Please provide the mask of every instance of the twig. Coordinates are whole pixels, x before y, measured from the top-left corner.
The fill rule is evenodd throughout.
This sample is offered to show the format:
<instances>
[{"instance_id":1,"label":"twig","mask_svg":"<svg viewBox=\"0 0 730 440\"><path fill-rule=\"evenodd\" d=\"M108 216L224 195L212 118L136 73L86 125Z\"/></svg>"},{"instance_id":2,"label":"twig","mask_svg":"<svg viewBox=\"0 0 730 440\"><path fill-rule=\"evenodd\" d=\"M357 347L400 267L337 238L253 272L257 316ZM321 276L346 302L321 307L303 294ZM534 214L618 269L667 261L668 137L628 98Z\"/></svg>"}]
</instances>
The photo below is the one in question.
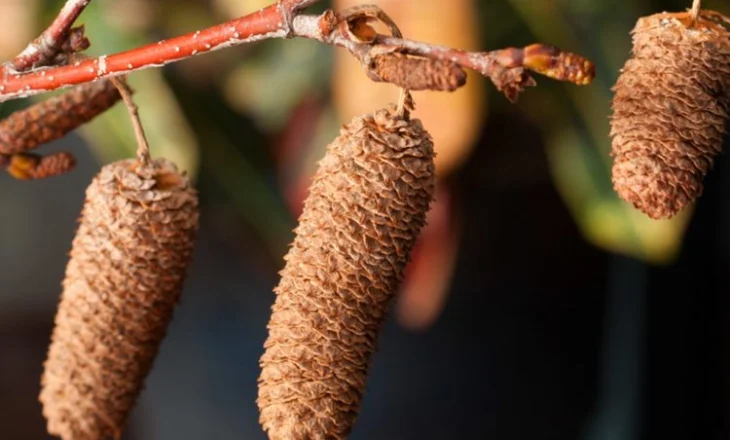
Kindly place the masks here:
<instances>
[{"instance_id":1,"label":"twig","mask_svg":"<svg viewBox=\"0 0 730 440\"><path fill-rule=\"evenodd\" d=\"M257 12L219 25L131 50L84 60L69 65L52 67L39 71L33 71L23 74L12 74L6 70L0 79L0 102L41 93L110 77L125 75L131 72L163 65L215 50L269 38L288 36L288 26L285 20L285 15L278 5L272 5Z\"/></svg>"},{"instance_id":2,"label":"twig","mask_svg":"<svg viewBox=\"0 0 730 440\"><path fill-rule=\"evenodd\" d=\"M124 80L116 77L109 79L119 92L128 110L135 134L138 146L137 149L137 160L143 165L148 165L151 161L149 145L140 119L137 105L134 102L132 96L132 92Z\"/></svg>"},{"instance_id":3,"label":"twig","mask_svg":"<svg viewBox=\"0 0 730 440\"><path fill-rule=\"evenodd\" d=\"M583 84L589 83L594 74L593 65L581 57L563 52L548 46L539 47L551 49L542 51L543 61L536 69L529 66L526 48L475 53L393 37L378 36L374 42L359 42L342 29L340 19L330 10L319 16L301 15L298 10L318 0L282 0L277 3L252 14L212 27L127 51L85 60L70 65L54 67L22 74L12 74L6 70L0 79L0 102L41 93L106 78L129 74L134 71L160 66L212 51L271 38L303 37L346 48L363 62L373 47L387 45L403 51L434 59L446 60L486 75L512 100L522 88L535 84L525 69L531 69L555 78ZM558 63L567 61L572 62L570 76L558 67Z\"/></svg>"},{"instance_id":4,"label":"twig","mask_svg":"<svg viewBox=\"0 0 730 440\"><path fill-rule=\"evenodd\" d=\"M20 72L36 67L51 64L56 55L63 51L73 24L91 0L68 0L56 18L48 28L37 38L31 43L12 61L11 66L15 71Z\"/></svg>"}]
</instances>

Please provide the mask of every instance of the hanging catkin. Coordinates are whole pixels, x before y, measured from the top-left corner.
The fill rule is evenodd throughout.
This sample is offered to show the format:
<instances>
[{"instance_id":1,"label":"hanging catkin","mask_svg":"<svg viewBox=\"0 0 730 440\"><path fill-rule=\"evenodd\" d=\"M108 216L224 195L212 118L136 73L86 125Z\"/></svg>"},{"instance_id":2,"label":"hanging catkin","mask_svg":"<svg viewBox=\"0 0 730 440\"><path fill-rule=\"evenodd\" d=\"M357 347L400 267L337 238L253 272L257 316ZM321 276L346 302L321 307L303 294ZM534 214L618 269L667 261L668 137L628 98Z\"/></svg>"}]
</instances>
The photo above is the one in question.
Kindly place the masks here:
<instances>
[{"instance_id":1,"label":"hanging catkin","mask_svg":"<svg viewBox=\"0 0 730 440\"><path fill-rule=\"evenodd\" d=\"M41 145L63 137L73 130L90 121L110 108L120 100L120 95L115 86L108 80L101 80L85 84L76 87L59 96L53 97L25 109L12 114L0 122L0 154L12 154L25 152Z\"/></svg>"},{"instance_id":2,"label":"hanging catkin","mask_svg":"<svg viewBox=\"0 0 730 440\"><path fill-rule=\"evenodd\" d=\"M714 156L720 152L730 108L730 33L713 19L720 14L704 11L695 21L690 14L657 14L639 19L633 31L633 56L627 61L614 88L613 113L611 124L613 167L613 183L618 195L654 219L670 218L701 195L703 188L703 178L712 166Z\"/></svg>"},{"instance_id":3,"label":"hanging catkin","mask_svg":"<svg viewBox=\"0 0 730 440\"><path fill-rule=\"evenodd\" d=\"M89 186L79 228L74 241L44 372L40 397L50 433L67 440L98 440L120 437L126 420L154 360L179 296L193 247L193 242L198 223L197 196L185 176L180 174L171 162L159 159L140 166L136 160L121 161L105 166Z\"/></svg>"},{"instance_id":4,"label":"hanging catkin","mask_svg":"<svg viewBox=\"0 0 730 440\"><path fill-rule=\"evenodd\" d=\"M261 413L260 421L271 439L344 439L355 422L364 389L371 356L375 349L379 332L400 281L412 247L424 223L434 189L433 143L419 120L411 120L389 108L354 119L329 146L310 187L293 244L287 256L269 325L269 335L261 362L258 403Z\"/></svg>"}]
</instances>

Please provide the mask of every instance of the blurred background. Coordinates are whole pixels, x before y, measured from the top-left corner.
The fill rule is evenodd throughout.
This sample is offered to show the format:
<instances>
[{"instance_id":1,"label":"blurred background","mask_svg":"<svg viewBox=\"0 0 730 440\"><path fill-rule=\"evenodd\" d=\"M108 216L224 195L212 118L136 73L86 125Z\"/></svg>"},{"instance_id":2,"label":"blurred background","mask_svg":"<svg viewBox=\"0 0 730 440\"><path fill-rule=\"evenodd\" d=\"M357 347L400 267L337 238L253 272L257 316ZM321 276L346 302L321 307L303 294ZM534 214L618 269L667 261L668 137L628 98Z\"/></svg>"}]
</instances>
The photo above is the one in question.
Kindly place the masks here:
<instances>
[{"instance_id":1,"label":"blurred background","mask_svg":"<svg viewBox=\"0 0 730 440\"><path fill-rule=\"evenodd\" d=\"M584 88L540 78L513 106L483 79L470 73L468 85L454 94L416 93L417 115L435 138L439 179L437 198L376 354L361 415L351 439L535 439L630 440L667 438L726 439L730 434L730 301L730 167L727 154L719 158L697 206L671 221L651 221L617 198L611 188L609 148L610 88L630 51L630 31L638 17L665 10L679 11L689 7L690 0L367 0L386 9L408 37L477 51L544 42L587 56L597 64L597 80ZM258 365L277 278L312 172L341 125L355 115L380 108L397 98L395 87L371 83L348 53L307 40L264 42L214 53L129 77L155 154L170 158L194 177L202 199L202 223L196 254L180 306L142 398L133 415L124 440L263 439L255 402ZM47 440L38 397L39 381L69 249L86 187L101 164L132 155L135 145L126 110L121 105L46 150L70 149L80 158L77 170L65 176L25 184L0 174L0 421L4 440ZM81 16L92 44L89 54L116 52L214 24L267 6L268 0L96 0ZM1 54L9 60L55 16L63 1L0 0ZM0 105L3 116L33 101L15 101ZM349 7L356 0L335 0L313 9ZM704 7L730 13L727 2L706 0Z\"/></svg>"}]
</instances>

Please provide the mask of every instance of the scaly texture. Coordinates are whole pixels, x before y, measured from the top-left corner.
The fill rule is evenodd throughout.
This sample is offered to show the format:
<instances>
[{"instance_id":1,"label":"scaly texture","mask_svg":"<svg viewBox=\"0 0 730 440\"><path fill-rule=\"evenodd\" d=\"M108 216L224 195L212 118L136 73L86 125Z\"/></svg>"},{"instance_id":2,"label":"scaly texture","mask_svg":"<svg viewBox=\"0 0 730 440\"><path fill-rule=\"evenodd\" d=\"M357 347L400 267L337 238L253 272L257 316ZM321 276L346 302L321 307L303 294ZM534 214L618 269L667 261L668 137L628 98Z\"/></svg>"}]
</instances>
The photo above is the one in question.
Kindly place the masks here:
<instances>
[{"instance_id":1,"label":"scaly texture","mask_svg":"<svg viewBox=\"0 0 730 440\"><path fill-rule=\"evenodd\" d=\"M388 82L413 91L427 90L438 91L453 91L465 85L467 78L466 73L455 63L393 52L376 56L372 60L367 73L373 81Z\"/></svg>"},{"instance_id":2,"label":"scaly texture","mask_svg":"<svg viewBox=\"0 0 730 440\"><path fill-rule=\"evenodd\" d=\"M701 18L694 24L688 14L658 14L639 19L633 31L633 55L627 62L614 88L613 113L611 124L613 167L613 184L619 196L654 219L671 218L702 194L704 177L712 166L714 156L720 152L727 122L730 100L730 32L710 19Z\"/></svg>"},{"instance_id":3,"label":"scaly texture","mask_svg":"<svg viewBox=\"0 0 730 440\"><path fill-rule=\"evenodd\" d=\"M54 97L12 114L0 122L0 154L12 154L25 152L31 149L60 138L107 110L120 100L119 92L107 79L81 85L59 96Z\"/></svg>"},{"instance_id":4,"label":"scaly texture","mask_svg":"<svg viewBox=\"0 0 730 440\"><path fill-rule=\"evenodd\" d=\"M50 433L66 440L98 440L120 437L127 417L136 400L154 360L180 294L187 267L192 254L194 237L198 225L197 194L169 160L156 160L144 168L131 159L104 166L89 186L79 228L74 241L44 372L40 397Z\"/></svg>"},{"instance_id":5,"label":"scaly texture","mask_svg":"<svg viewBox=\"0 0 730 440\"><path fill-rule=\"evenodd\" d=\"M269 335L261 361L258 404L261 412L260 422L271 439L344 439L354 424L365 385L371 356L375 349L380 329L403 274L412 246L425 222L434 189L433 143L419 120L406 120L385 109L353 120L330 145L310 188L292 247L287 255L269 325Z\"/></svg>"}]
</instances>

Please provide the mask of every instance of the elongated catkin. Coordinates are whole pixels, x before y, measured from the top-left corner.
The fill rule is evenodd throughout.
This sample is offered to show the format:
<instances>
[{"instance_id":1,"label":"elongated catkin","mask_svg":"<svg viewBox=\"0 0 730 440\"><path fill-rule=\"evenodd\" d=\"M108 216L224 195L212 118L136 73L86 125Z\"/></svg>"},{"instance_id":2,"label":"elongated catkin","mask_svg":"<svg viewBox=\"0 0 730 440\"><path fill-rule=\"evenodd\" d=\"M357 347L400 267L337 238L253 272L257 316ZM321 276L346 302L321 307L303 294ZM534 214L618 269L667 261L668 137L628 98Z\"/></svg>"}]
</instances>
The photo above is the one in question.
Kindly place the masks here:
<instances>
[{"instance_id":1,"label":"elongated catkin","mask_svg":"<svg viewBox=\"0 0 730 440\"><path fill-rule=\"evenodd\" d=\"M43 375L40 397L50 433L66 440L98 440L120 437L127 417L136 400L154 360L179 297L192 252L198 221L198 204L196 192L171 162L159 158L144 167L132 159L104 166L87 190L84 208L66 272L63 291Z\"/></svg>"},{"instance_id":2,"label":"elongated catkin","mask_svg":"<svg viewBox=\"0 0 730 440\"><path fill-rule=\"evenodd\" d=\"M611 124L614 187L621 198L629 202L652 218L659 219L672 217L702 194L703 179L712 166L714 156L720 152L730 109L730 33L720 25L706 18L706 11L695 21L687 14L657 14L639 19L633 31L633 55L626 63L614 88L613 113Z\"/></svg>"},{"instance_id":3,"label":"elongated catkin","mask_svg":"<svg viewBox=\"0 0 730 440\"><path fill-rule=\"evenodd\" d=\"M371 356L375 349L379 332L400 281L412 247L424 223L434 189L433 142L419 121L403 118L389 108L354 119L329 146L310 187L293 244L287 256L269 325L269 335L261 361L258 404L261 412L260 422L271 439L344 439L355 421L365 386Z\"/></svg>"},{"instance_id":4,"label":"elongated catkin","mask_svg":"<svg viewBox=\"0 0 730 440\"><path fill-rule=\"evenodd\" d=\"M110 108L120 100L119 92L109 80L101 80L94 82L80 85L60 95L34 105L26 109L15 112L0 122L0 154L12 154L25 152L41 145L61 138L80 126L90 121Z\"/></svg>"}]
</instances>

